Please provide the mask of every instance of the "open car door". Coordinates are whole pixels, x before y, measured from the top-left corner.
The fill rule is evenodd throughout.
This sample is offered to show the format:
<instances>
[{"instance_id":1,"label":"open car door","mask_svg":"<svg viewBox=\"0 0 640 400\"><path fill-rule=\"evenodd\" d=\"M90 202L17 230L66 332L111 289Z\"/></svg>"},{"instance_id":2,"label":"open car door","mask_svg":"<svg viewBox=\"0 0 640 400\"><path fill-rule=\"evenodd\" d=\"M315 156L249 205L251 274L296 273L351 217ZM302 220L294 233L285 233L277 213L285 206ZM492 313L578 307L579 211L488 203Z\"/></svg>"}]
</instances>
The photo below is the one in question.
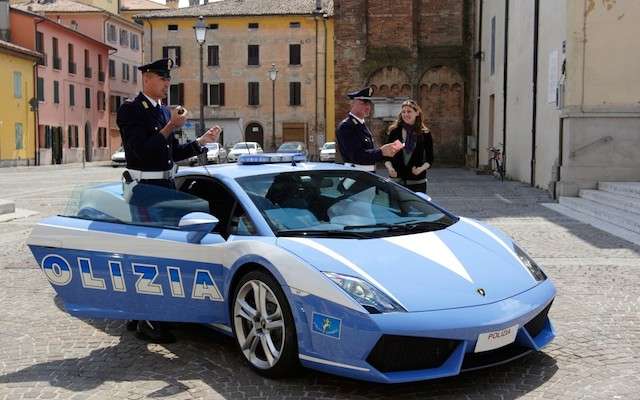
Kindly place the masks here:
<instances>
[{"instance_id":1,"label":"open car door","mask_svg":"<svg viewBox=\"0 0 640 400\"><path fill-rule=\"evenodd\" d=\"M217 220L209 214L209 202L188 194L155 186L146 188L144 204L132 204L124 200L121 183L94 186L80 191L73 199L64 215L47 218L36 225L27 243L44 274L63 301L66 309L70 314L81 317L214 323L225 322L225 303L221 292L224 272L222 263L226 242L219 234L211 233Z\"/></svg>"}]
</instances>

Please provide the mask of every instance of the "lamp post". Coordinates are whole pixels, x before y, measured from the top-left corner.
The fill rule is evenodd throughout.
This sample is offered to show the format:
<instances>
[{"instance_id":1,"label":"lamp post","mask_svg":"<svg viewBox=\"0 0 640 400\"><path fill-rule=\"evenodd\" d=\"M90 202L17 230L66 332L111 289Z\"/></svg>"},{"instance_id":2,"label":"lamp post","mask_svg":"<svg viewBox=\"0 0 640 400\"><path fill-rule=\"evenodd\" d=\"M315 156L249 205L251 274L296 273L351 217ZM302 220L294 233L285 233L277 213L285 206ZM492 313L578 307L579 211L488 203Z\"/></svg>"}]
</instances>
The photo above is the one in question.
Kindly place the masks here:
<instances>
[{"instance_id":1,"label":"lamp post","mask_svg":"<svg viewBox=\"0 0 640 400\"><path fill-rule=\"evenodd\" d=\"M200 87L200 119L199 126L200 124L199 132L195 132L197 137L201 136L204 132L204 108L203 99L204 95L203 90L203 45L205 41L206 37L207 28L203 20L203 16L199 16L196 24L194 29L195 31L196 40L199 45L199 57L200 63L199 67Z\"/></svg>"},{"instance_id":2,"label":"lamp post","mask_svg":"<svg viewBox=\"0 0 640 400\"><path fill-rule=\"evenodd\" d=\"M272 143L273 149L275 152L276 148L275 124L275 83L277 76L278 70L273 63L271 68L268 72L269 78L272 82Z\"/></svg>"}]
</instances>

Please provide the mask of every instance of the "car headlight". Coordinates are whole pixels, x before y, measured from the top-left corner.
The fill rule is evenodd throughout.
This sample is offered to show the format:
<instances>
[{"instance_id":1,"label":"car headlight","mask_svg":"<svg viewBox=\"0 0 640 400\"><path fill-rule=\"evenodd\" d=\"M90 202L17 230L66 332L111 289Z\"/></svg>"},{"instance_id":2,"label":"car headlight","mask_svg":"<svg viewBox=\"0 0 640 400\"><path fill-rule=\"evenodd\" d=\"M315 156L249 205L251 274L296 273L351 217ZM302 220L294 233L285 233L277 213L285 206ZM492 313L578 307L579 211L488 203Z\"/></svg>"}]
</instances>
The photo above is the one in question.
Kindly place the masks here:
<instances>
[{"instance_id":1,"label":"car headlight","mask_svg":"<svg viewBox=\"0 0 640 400\"><path fill-rule=\"evenodd\" d=\"M401 312L407 312L404 308L385 294L364 280L355 277L329 272L323 273L339 286L368 311L373 314L392 312L398 311Z\"/></svg>"},{"instance_id":2,"label":"car headlight","mask_svg":"<svg viewBox=\"0 0 640 400\"><path fill-rule=\"evenodd\" d=\"M529 271L537 281L543 281L547 279L547 276L531 257L526 254L517 244L513 243L513 247L516 254L522 263Z\"/></svg>"}]
</instances>

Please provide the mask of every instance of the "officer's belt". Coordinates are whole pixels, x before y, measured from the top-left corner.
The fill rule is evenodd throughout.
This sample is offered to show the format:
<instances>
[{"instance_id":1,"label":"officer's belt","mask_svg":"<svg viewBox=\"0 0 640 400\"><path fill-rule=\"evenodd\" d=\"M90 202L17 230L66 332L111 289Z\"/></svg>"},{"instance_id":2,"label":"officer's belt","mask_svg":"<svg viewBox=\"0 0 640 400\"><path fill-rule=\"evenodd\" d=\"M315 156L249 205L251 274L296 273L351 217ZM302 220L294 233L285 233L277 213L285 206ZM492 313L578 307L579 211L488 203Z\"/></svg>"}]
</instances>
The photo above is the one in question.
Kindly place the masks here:
<instances>
[{"instance_id":1,"label":"officer's belt","mask_svg":"<svg viewBox=\"0 0 640 400\"><path fill-rule=\"evenodd\" d=\"M348 163L344 163L344 165L353 167L359 170L371 172L375 172L376 171L376 167L375 164L370 165L366 165L350 163L346 162Z\"/></svg>"},{"instance_id":2,"label":"officer's belt","mask_svg":"<svg viewBox=\"0 0 640 400\"><path fill-rule=\"evenodd\" d=\"M132 179L138 181L142 180L155 179L173 179L177 170L177 166L174 165L172 169L164 171L144 171L131 169L127 169L131 175Z\"/></svg>"}]
</instances>

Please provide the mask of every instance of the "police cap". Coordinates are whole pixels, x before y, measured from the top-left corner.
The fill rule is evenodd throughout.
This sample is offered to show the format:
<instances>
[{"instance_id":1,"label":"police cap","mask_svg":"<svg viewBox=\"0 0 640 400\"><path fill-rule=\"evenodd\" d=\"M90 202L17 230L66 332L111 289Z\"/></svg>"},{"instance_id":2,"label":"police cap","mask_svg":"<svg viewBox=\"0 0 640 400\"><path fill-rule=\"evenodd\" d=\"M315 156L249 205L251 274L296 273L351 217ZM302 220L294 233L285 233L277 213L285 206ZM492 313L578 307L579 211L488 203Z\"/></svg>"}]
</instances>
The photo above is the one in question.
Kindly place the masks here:
<instances>
[{"instance_id":1,"label":"police cap","mask_svg":"<svg viewBox=\"0 0 640 400\"><path fill-rule=\"evenodd\" d=\"M373 94L373 88L369 87L367 87L358 91L352 92L347 94L347 97L353 100L357 100L370 101Z\"/></svg>"},{"instance_id":2,"label":"police cap","mask_svg":"<svg viewBox=\"0 0 640 400\"><path fill-rule=\"evenodd\" d=\"M139 70L143 73L148 72L152 72L158 75L166 78L170 78L170 71L174 64L174 61L170 58L164 58L155 61L151 63L138 67Z\"/></svg>"}]
</instances>

